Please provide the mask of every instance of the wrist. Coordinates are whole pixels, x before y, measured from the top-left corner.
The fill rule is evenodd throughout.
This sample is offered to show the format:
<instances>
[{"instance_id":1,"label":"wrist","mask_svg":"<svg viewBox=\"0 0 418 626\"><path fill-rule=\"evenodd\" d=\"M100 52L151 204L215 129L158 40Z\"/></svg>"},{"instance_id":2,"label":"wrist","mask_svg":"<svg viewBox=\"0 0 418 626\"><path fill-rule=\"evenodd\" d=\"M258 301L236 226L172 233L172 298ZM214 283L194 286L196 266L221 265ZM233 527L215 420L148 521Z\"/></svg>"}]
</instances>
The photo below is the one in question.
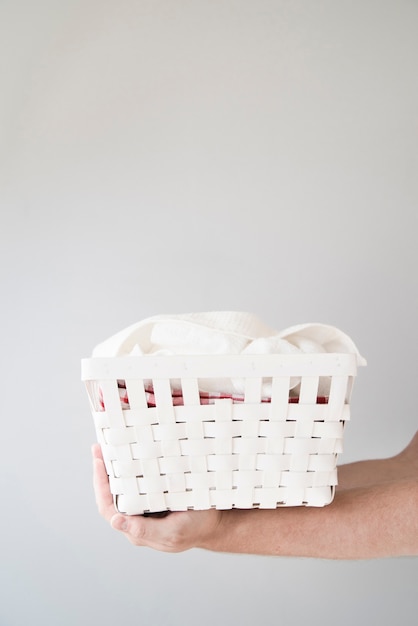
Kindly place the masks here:
<instances>
[{"instance_id":1,"label":"wrist","mask_svg":"<svg viewBox=\"0 0 418 626\"><path fill-rule=\"evenodd\" d=\"M218 515L217 522L201 541L198 547L211 551L235 553L256 554L270 554L270 547L264 545L265 539L269 543L268 533L262 533L264 526L263 522L264 516L273 513L256 509L231 509L229 510L217 511ZM279 521L278 517L274 515L276 529ZM273 514L278 512L274 510Z\"/></svg>"},{"instance_id":2,"label":"wrist","mask_svg":"<svg viewBox=\"0 0 418 626\"><path fill-rule=\"evenodd\" d=\"M213 514L213 520L209 527L203 529L203 531L199 536L196 542L196 547L202 549L213 551L220 551L219 546L221 542L221 538L225 535L225 518L229 511L223 511L212 509L210 514Z\"/></svg>"},{"instance_id":3,"label":"wrist","mask_svg":"<svg viewBox=\"0 0 418 626\"><path fill-rule=\"evenodd\" d=\"M240 522L241 516L245 511L234 509L228 510L217 510L214 522L205 534L199 538L198 544L196 547L207 550L219 552L236 552L234 548L236 541L236 536L239 535L241 523Z\"/></svg>"}]
</instances>

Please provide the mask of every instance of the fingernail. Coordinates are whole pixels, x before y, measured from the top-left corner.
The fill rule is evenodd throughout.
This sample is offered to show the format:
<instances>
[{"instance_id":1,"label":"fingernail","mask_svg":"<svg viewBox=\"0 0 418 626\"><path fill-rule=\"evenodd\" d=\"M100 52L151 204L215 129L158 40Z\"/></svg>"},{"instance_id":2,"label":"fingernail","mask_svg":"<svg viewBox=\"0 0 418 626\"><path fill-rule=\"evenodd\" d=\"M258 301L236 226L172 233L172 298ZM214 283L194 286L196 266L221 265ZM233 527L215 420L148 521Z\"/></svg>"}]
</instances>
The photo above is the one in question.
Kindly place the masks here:
<instances>
[{"instance_id":1,"label":"fingernail","mask_svg":"<svg viewBox=\"0 0 418 626\"><path fill-rule=\"evenodd\" d=\"M126 519L126 518L121 515L115 515L111 520L111 526L115 529L120 531L125 532L128 530L128 523Z\"/></svg>"}]
</instances>

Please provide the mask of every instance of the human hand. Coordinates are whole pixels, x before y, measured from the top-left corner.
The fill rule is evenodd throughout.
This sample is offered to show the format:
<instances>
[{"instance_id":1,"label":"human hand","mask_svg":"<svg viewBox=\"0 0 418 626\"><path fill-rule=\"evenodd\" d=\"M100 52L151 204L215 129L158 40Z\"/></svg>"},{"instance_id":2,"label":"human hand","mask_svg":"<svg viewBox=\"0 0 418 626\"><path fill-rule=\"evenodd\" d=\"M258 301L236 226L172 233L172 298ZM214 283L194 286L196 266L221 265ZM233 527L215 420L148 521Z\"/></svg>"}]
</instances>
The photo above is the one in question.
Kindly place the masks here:
<instances>
[{"instance_id":1,"label":"human hand","mask_svg":"<svg viewBox=\"0 0 418 626\"><path fill-rule=\"evenodd\" d=\"M142 515L130 516L118 513L114 505L107 474L99 444L95 444L92 448L93 462L93 480L97 506L100 514L108 521L113 528L122 532L133 545L150 547L157 550L174 553L184 551L194 547L208 547L212 537L216 536L222 517L222 512L215 509L199 511L172 512L164 517L147 517Z\"/></svg>"},{"instance_id":2,"label":"human hand","mask_svg":"<svg viewBox=\"0 0 418 626\"><path fill-rule=\"evenodd\" d=\"M221 512L214 509L202 511L173 512L162 518L120 515L115 509L99 445L93 446L94 468L94 484L99 512L114 528L122 532L132 544L169 552L179 552L194 547L204 548L217 551L238 553L342 559L382 558L392 556L418 556L418 432L404 451L394 457L355 462L339 468L342 487L338 489L333 503L326 507L287 507L269 510L252 509L246 510L233 509Z\"/></svg>"}]
</instances>

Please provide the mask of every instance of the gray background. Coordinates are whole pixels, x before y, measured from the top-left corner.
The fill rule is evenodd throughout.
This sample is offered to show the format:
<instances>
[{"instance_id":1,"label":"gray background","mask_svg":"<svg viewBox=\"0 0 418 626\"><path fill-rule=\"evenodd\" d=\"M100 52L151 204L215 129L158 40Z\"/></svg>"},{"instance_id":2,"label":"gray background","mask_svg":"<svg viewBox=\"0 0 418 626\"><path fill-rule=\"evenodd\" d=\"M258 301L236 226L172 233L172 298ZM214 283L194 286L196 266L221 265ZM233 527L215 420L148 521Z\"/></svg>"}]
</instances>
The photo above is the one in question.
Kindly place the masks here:
<instances>
[{"instance_id":1,"label":"gray background","mask_svg":"<svg viewBox=\"0 0 418 626\"><path fill-rule=\"evenodd\" d=\"M308 320L334 324L351 335L369 362L356 381L343 461L389 455L401 449L416 431L417 262L418 2L411 0L350 1L280 0L117 0L0 0L1 127L1 447L1 626L120 624L354 624L368 619L379 624L415 624L418 562L415 558L368 562L338 562L223 555L194 551L174 556L132 547L98 516L92 491L89 447L95 436L85 394L80 381L80 358L89 355L94 345L127 325L152 314L224 309L252 311L277 329Z\"/></svg>"}]
</instances>

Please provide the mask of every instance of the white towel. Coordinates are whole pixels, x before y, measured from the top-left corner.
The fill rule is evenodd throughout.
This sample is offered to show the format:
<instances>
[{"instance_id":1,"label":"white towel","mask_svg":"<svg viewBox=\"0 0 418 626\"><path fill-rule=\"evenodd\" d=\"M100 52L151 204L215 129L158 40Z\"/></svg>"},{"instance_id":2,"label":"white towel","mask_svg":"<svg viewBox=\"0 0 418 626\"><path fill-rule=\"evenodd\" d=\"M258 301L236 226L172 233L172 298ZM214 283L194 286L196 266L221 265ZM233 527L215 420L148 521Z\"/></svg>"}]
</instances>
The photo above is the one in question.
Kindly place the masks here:
<instances>
[{"instance_id":1,"label":"white towel","mask_svg":"<svg viewBox=\"0 0 418 626\"><path fill-rule=\"evenodd\" d=\"M93 357L108 357L151 354L156 355L227 354L279 354L302 353L322 353L327 352L356 354L358 365L365 365L365 361L350 337L335 327L319 323L303 324L291 327L278 332L268 327L257 317L249 313L227 311L154 316L128 327L97 346L93 352ZM228 393L242 393L242 386L239 380L230 381L226 386L225 381L211 380L203 391L222 391ZM320 394L327 394L327 383L321 380ZM290 386L294 388L299 384L299 379L293 379ZM263 391L263 395L268 395L270 389L266 387Z\"/></svg>"}]
</instances>

